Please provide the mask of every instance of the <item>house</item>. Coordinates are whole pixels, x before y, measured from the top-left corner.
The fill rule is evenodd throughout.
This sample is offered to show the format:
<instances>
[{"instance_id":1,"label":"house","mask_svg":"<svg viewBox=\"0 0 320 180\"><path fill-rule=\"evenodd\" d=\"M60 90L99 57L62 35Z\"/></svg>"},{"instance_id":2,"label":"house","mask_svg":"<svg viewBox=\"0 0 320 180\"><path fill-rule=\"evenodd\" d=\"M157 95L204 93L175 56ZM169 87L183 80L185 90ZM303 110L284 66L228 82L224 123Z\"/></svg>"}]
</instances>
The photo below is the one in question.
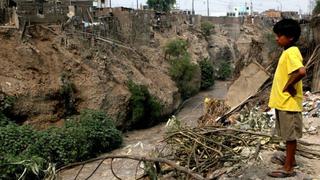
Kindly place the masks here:
<instances>
[{"instance_id":1,"label":"house","mask_svg":"<svg viewBox=\"0 0 320 180\"><path fill-rule=\"evenodd\" d=\"M281 13L282 12L274 9L270 9L268 10L267 10L261 13L263 17L264 16L270 18L281 18L282 17Z\"/></svg>"},{"instance_id":2,"label":"house","mask_svg":"<svg viewBox=\"0 0 320 180\"><path fill-rule=\"evenodd\" d=\"M52 23L63 22L68 18L67 15L71 9L74 13L81 12L85 12L93 7L93 0L0 0L0 23L4 24L9 21L8 17L12 16L12 12L14 11L18 17L21 25L25 22L40 23Z\"/></svg>"},{"instance_id":3,"label":"house","mask_svg":"<svg viewBox=\"0 0 320 180\"><path fill-rule=\"evenodd\" d=\"M295 11L283 11L282 13L281 11L281 15L283 18L287 18L298 19L300 18L299 12Z\"/></svg>"},{"instance_id":4,"label":"house","mask_svg":"<svg viewBox=\"0 0 320 180\"><path fill-rule=\"evenodd\" d=\"M14 27L18 26L17 19L16 8L16 2L12 0L0 0L0 25L2 26L4 25L8 27Z\"/></svg>"},{"instance_id":5,"label":"house","mask_svg":"<svg viewBox=\"0 0 320 180\"><path fill-rule=\"evenodd\" d=\"M246 16L251 15L251 7L246 5L244 6L240 6L234 7L231 11L227 12L227 16L232 17L242 17Z\"/></svg>"}]
</instances>

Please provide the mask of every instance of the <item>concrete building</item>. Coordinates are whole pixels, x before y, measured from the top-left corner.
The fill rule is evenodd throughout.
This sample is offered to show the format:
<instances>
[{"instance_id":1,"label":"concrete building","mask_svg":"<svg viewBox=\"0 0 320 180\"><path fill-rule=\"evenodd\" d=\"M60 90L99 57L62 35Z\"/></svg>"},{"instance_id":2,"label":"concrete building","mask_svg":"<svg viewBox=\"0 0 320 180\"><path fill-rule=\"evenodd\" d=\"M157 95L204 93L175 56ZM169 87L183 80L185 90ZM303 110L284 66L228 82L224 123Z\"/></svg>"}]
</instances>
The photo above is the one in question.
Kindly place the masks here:
<instances>
[{"instance_id":1,"label":"concrete building","mask_svg":"<svg viewBox=\"0 0 320 180\"><path fill-rule=\"evenodd\" d=\"M300 19L301 18L299 14L299 12L295 11L283 11L282 13L281 11L281 15L284 19L285 18Z\"/></svg>"},{"instance_id":2,"label":"concrete building","mask_svg":"<svg viewBox=\"0 0 320 180\"><path fill-rule=\"evenodd\" d=\"M20 25L26 22L39 23L45 23L64 22L68 18L67 15L72 9L73 14L86 13L93 7L93 0L0 0L0 24L7 24L11 17L15 15L18 16L19 21ZM103 0L99 0L101 4L103 4Z\"/></svg>"},{"instance_id":3,"label":"concrete building","mask_svg":"<svg viewBox=\"0 0 320 180\"><path fill-rule=\"evenodd\" d=\"M246 5L244 6L238 6L233 8L232 11L227 12L227 16L232 17L242 17L246 16L251 15L252 10L250 6Z\"/></svg>"},{"instance_id":4,"label":"concrete building","mask_svg":"<svg viewBox=\"0 0 320 180\"><path fill-rule=\"evenodd\" d=\"M98 8L107 8L108 6L108 1L104 0L94 0L93 3L93 7Z\"/></svg>"},{"instance_id":5,"label":"concrete building","mask_svg":"<svg viewBox=\"0 0 320 180\"><path fill-rule=\"evenodd\" d=\"M261 15L269 18L281 18L281 11L279 11L274 9L270 9L268 10L267 10L261 13Z\"/></svg>"}]
</instances>

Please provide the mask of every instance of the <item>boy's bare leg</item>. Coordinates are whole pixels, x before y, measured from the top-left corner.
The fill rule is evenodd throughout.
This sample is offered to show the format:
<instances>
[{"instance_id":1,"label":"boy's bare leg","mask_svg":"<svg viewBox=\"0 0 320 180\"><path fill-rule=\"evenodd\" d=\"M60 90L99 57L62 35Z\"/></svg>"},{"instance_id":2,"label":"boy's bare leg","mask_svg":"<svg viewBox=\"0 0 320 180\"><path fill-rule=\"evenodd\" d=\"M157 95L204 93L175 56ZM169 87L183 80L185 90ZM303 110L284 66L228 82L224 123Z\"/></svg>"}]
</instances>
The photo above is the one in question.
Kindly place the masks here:
<instances>
[{"instance_id":1,"label":"boy's bare leg","mask_svg":"<svg viewBox=\"0 0 320 180\"><path fill-rule=\"evenodd\" d=\"M295 140L293 141L287 141L286 144L286 158L284 166L284 169L288 172L294 171L293 170L295 160L295 156L297 145L297 141Z\"/></svg>"}]
</instances>

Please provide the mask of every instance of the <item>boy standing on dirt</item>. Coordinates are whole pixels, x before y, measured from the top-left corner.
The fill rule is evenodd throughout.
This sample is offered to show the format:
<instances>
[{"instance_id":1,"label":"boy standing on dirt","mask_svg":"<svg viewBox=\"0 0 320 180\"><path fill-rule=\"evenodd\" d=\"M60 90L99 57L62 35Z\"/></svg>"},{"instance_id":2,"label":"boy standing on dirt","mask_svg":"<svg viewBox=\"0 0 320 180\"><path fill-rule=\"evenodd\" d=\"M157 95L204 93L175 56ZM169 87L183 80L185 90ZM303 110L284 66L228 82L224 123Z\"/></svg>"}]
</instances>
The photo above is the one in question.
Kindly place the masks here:
<instances>
[{"instance_id":1,"label":"boy standing on dirt","mask_svg":"<svg viewBox=\"0 0 320 180\"><path fill-rule=\"evenodd\" d=\"M279 136L286 141L286 155L285 160L280 162L283 167L267 174L270 176L278 178L291 177L296 175L293 169L295 163L295 156L297 145L297 139L302 138L302 103L303 99L302 84L302 79L306 74L306 70L302 63L303 63L303 59L299 50L295 45L299 38L301 33L301 30L298 22L291 19L284 19L275 24L273 30L276 35L276 40L279 46L283 47L284 49L279 60L273 81L269 102L269 108L276 108L276 129Z\"/></svg>"}]
</instances>

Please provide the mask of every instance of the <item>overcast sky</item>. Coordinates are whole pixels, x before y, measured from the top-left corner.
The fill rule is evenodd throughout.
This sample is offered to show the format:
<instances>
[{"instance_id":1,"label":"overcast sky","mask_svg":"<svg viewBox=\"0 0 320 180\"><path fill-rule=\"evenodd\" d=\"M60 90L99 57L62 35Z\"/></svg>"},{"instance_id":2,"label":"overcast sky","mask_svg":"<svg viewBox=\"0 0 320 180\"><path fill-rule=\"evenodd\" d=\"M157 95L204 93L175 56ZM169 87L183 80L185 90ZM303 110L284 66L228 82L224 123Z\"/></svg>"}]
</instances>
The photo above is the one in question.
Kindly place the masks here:
<instances>
[{"instance_id":1,"label":"overcast sky","mask_svg":"<svg viewBox=\"0 0 320 180\"><path fill-rule=\"evenodd\" d=\"M258 11L261 12L268 9L279 9L286 10L299 11L300 8L302 13L309 13L309 0L252 0L253 6L254 11ZM230 8L238 6L244 6L246 2L250 5L251 0L209 0L209 7L211 16L216 15L225 14ZM146 4L147 0L111 0L113 7L118 6L123 6L127 7L136 8L137 2L140 4ZM207 0L194 0L195 4L195 10L196 14L200 14L205 15L207 14ZM192 0L176 0L179 5L180 9L187 10L192 8Z\"/></svg>"}]
</instances>

